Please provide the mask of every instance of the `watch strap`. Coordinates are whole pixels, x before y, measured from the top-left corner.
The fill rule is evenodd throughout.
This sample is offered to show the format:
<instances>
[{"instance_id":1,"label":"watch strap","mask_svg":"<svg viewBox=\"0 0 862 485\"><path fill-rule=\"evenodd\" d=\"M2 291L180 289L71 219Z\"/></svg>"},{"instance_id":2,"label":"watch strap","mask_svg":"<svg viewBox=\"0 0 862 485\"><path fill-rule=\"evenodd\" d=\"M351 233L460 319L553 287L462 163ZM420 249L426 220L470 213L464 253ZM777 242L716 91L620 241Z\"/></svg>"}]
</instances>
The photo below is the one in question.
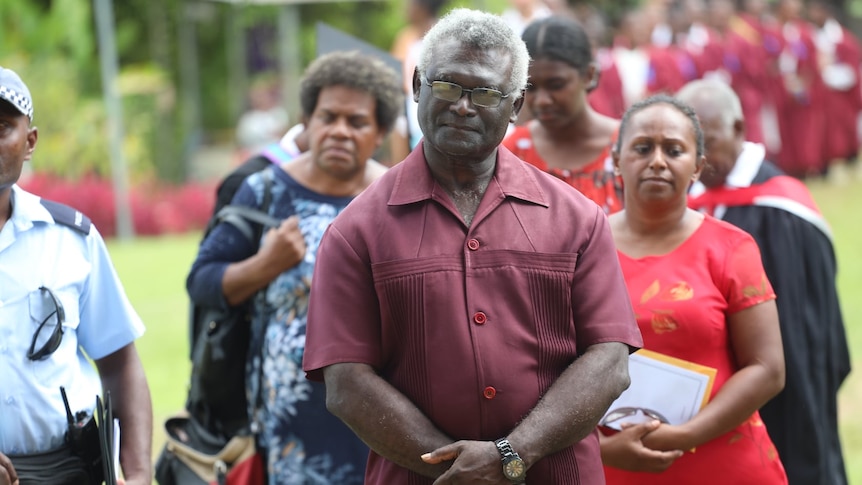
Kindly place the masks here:
<instances>
[{"instance_id":1,"label":"watch strap","mask_svg":"<svg viewBox=\"0 0 862 485\"><path fill-rule=\"evenodd\" d=\"M494 442L501 456L501 459L505 459L511 457L519 457L512 447L507 438L500 438Z\"/></svg>"}]
</instances>

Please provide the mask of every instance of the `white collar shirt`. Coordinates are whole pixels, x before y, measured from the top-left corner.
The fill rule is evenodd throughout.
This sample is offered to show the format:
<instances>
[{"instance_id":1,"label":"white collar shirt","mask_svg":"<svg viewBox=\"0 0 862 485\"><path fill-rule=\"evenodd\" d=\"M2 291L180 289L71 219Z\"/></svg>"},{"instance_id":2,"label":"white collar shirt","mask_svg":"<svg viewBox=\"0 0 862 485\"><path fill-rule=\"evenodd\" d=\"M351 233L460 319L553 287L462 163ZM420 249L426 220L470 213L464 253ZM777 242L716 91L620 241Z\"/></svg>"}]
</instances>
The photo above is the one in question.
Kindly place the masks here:
<instances>
[{"instance_id":1,"label":"white collar shirt","mask_svg":"<svg viewBox=\"0 0 862 485\"><path fill-rule=\"evenodd\" d=\"M96 370L89 359L98 360L128 345L144 333L143 324L128 300L111 262L104 241L93 225L88 235L57 223L35 195L13 185L12 190L12 216L0 230L0 370L0 452L13 455L45 451L62 445L67 426L65 410L60 392L60 385L66 389L73 413L94 410L97 395L101 393L101 384ZM49 322L40 334L47 337L56 325L56 316L51 315L55 306L43 286L51 290L63 306L65 317L61 345L44 360L33 361L26 357L38 325L47 318Z\"/></svg>"}]
</instances>

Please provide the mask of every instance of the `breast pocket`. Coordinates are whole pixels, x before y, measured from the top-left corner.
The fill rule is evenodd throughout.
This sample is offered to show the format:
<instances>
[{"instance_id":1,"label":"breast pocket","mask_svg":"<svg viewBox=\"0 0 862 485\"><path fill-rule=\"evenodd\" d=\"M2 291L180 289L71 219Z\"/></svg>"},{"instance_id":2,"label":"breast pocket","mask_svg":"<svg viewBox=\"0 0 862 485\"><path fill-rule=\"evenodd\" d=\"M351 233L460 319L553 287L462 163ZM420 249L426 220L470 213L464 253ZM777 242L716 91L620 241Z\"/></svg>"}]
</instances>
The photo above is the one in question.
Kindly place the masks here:
<instances>
[{"instance_id":1,"label":"breast pocket","mask_svg":"<svg viewBox=\"0 0 862 485\"><path fill-rule=\"evenodd\" d=\"M79 324L79 313L77 293L70 290L55 290L43 287L29 294L30 323L31 332L26 351L36 378L43 382L47 379L51 379L57 372L61 372L63 368L74 364L77 358L77 336L76 331Z\"/></svg>"}]
</instances>

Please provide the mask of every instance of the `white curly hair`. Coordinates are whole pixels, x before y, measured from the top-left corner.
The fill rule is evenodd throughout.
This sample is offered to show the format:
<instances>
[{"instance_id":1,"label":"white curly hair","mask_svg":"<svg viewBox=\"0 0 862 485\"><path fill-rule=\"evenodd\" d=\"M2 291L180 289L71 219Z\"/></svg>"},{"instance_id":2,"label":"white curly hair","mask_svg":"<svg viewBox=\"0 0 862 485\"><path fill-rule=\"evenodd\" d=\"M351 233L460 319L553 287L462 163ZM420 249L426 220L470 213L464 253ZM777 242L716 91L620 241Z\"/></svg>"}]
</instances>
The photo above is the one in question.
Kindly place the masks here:
<instances>
[{"instance_id":1,"label":"white curly hair","mask_svg":"<svg viewBox=\"0 0 862 485\"><path fill-rule=\"evenodd\" d=\"M417 71L424 77L427 68L431 62L434 48L441 43L456 40L462 44L481 50L501 50L512 53L512 71L509 79L512 90L508 92L518 99L527 85L529 64L530 58L526 46L520 37L500 16L481 11L464 8L458 8L453 10L437 22L423 38L422 49L417 64Z\"/></svg>"}]
</instances>

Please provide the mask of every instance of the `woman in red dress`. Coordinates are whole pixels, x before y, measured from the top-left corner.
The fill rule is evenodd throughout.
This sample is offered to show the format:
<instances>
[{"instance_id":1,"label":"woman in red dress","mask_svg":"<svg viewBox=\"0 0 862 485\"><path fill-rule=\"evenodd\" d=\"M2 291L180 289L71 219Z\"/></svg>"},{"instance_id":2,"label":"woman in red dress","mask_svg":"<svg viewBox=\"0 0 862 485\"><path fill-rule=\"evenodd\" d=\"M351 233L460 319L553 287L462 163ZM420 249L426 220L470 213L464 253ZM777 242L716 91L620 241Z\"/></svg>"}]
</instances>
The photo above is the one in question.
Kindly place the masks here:
<instances>
[{"instance_id":1,"label":"woman in red dress","mask_svg":"<svg viewBox=\"0 0 862 485\"><path fill-rule=\"evenodd\" d=\"M503 142L504 146L529 163L562 179L602 207L607 214L622 209L622 186L619 178L614 175L609 151L620 121L594 112L587 100L587 94L597 85L598 75L589 40L583 28L575 21L561 17L549 17L531 23L522 35L532 60L529 69L530 82L524 101L533 119L516 128Z\"/></svg>"},{"instance_id":2,"label":"woman in red dress","mask_svg":"<svg viewBox=\"0 0 862 485\"><path fill-rule=\"evenodd\" d=\"M679 425L665 424L655 420L614 431L602 427L601 446L608 484L699 484L770 485L787 483L785 471L756 410L782 389L784 382L784 361L774 293L765 275L757 245L749 235L731 225L687 208L686 194L690 184L698 178L705 162L703 134L693 110L674 98L661 95L633 105L623 117L613 161L625 184L625 210L610 216L611 227L644 342L643 348L717 370L707 404L691 420Z\"/></svg>"}]
</instances>

